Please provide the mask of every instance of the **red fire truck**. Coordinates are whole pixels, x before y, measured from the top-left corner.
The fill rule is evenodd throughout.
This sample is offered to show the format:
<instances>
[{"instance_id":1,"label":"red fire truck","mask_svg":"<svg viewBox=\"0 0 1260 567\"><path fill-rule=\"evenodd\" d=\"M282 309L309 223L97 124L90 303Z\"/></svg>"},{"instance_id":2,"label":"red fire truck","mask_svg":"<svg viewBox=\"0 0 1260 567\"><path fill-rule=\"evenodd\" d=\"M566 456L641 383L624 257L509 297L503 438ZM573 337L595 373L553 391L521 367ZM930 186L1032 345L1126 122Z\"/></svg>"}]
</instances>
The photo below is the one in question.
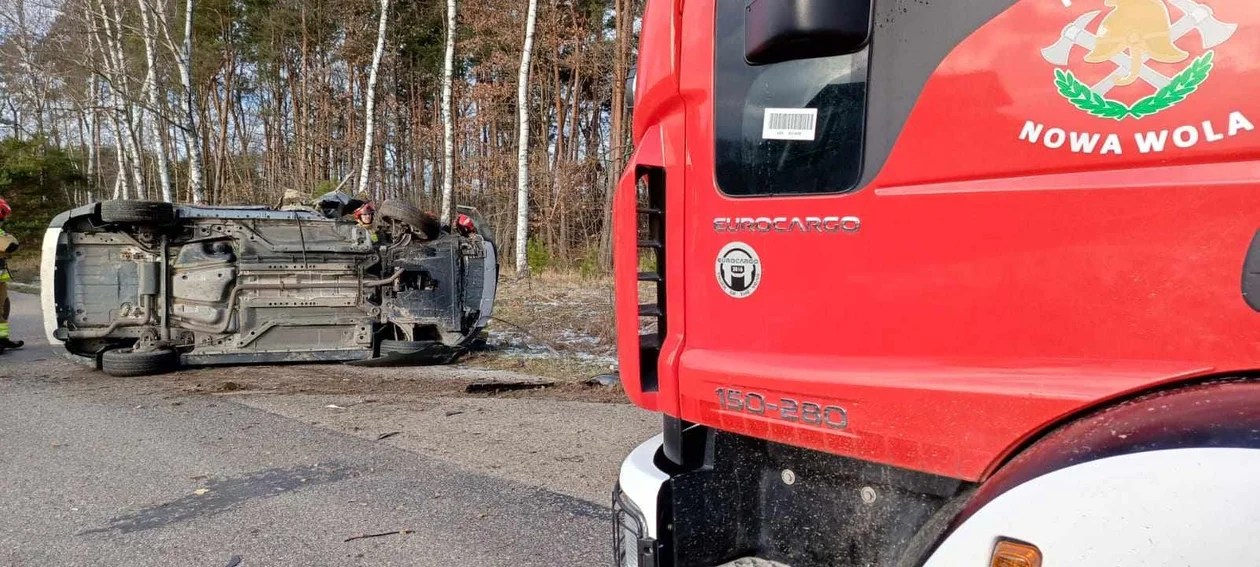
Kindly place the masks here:
<instances>
[{"instance_id":1,"label":"red fire truck","mask_svg":"<svg viewBox=\"0 0 1260 567\"><path fill-rule=\"evenodd\" d=\"M1260 565L1252 540L1260 522L1260 305L1260 9L1244 0L647 0L635 91L634 154L620 182L614 210L619 347L623 385L634 403L664 415L663 432L626 458L615 494L617 565L680 567L773 563L793 566L968 567Z\"/></svg>"}]
</instances>

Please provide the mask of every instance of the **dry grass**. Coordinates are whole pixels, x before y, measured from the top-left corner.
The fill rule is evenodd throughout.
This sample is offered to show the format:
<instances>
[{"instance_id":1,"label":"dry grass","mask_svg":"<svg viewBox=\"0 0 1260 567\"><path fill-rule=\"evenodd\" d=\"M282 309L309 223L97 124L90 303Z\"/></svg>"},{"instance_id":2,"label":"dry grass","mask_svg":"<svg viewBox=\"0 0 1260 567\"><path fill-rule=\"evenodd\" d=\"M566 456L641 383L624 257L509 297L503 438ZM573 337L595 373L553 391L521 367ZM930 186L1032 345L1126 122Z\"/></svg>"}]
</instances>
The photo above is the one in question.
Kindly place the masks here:
<instances>
[{"instance_id":1,"label":"dry grass","mask_svg":"<svg viewBox=\"0 0 1260 567\"><path fill-rule=\"evenodd\" d=\"M583 382L597 375L609 373L615 364L614 359L610 357L593 357L572 354L538 355L516 352L510 349L497 350L493 349L471 353L460 359L460 363L472 367L491 370L503 370L550 378L567 383Z\"/></svg>"},{"instance_id":2,"label":"dry grass","mask_svg":"<svg viewBox=\"0 0 1260 567\"><path fill-rule=\"evenodd\" d=\"M495 317L491 324L491 343L503 347L514 347L533 352L545 352L555 354L578 353L612 356L615 352L615 326L613 322L612 281L607 278L590 279L574 275L550 273L522 280L504 279L500 284L495 305Z\"/></svg>"},{"instance_id":3,"label":"dry grass","mask_svg":"<svg viewBox=\"0 0 1260 567\"><path fill-rule=\"evenodd\" d=\"M505 277L500 283L495 306L495 317L489 328L489 348L469 355L464 362L477 367L523 372L566 381L584 380L594 375L608 372L615 363L616 339L613 321L612 282L610 278L585 278L577 274L545 273L528 279L517 280Z\"/></svg>"},{"instance_id":4,"label":"dry grass","mask_svg":"<svg viewBox=\"0 0 1260 567\"><path fill-rule=\"evenodd\" d=\"M20 251L17 255L8 259L7 264L15 282L32 284L38 279L40 267L40 255L38 250L29 250L25 249Z\"/></svg>"}]
</instances>

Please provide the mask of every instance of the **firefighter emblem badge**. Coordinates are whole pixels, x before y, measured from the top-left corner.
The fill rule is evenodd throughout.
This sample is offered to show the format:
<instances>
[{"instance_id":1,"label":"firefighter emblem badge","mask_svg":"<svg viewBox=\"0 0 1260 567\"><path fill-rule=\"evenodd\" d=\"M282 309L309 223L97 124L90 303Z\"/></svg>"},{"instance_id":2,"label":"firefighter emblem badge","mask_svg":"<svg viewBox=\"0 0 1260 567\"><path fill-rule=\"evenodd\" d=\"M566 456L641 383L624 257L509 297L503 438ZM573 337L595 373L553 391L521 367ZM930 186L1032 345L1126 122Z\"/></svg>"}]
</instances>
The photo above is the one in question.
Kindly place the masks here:
<instances>
[{"instance_id":1,"label":"firefighter emblem badge","mask_svg":"<svg viewBox=\"0 0 1260 567\"><path fill-rule=\"evenodd\" d=\"M1228 41L1237 30L1237 25L1218 20L1210 7L1195 0L1104 0L1110 10L1100 21L1093 32L1088 30L1104 11L1100 10L1086 13L1066 26L1055 43L1041 50L1044 59L1057 67L1054 71L1056 90L1073 106L1093 116L1117 120L1129 118L1140 119L1176 106L1197 90L1209 77L1213 68L1214 48ZM1067 68L1074 52L1082 53L1084 62L1115 67L1103 80L1091 85L1083 83ZM1112 90L1131 87L1146 87L1154 92L1130 104L1108 97ZM1198 32L1203 52L1195 57L1181 44L1191 32ZM1182 65L1179 72L1170 77L1151 67L1151 62ZM1174 21L1168 4L1172 5L1182 15Z\"/></svg>"},{"instance_id":2,"label":"firefighter emblem badge","mask_svg":"<svg viewBox=\"0 0 1260 567\"><path fill-rule=\"evenodd\" d=\"M759 257L755 251L747 244L740 242L732 242L721 249L716 260L716 275L719 285L726 294L735 298L744 298L750 296L759 286L762 276L762 269Z\"/></svg>"}]
</instances>

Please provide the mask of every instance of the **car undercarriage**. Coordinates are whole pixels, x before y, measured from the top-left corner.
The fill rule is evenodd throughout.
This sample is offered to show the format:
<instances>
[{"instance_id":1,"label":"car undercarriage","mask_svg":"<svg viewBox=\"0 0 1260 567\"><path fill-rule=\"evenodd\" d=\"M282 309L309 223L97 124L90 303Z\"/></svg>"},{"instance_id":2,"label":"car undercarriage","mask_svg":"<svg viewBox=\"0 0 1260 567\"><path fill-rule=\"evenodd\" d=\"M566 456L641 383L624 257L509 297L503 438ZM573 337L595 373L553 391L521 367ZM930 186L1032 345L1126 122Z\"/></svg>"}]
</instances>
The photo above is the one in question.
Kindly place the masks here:
<instances>
[{"instance_id":1,"label":"car undercarriage","mask_svg":"<svg viewBox=\"0 0 1260 567\"><path fill-rule=\"evenodd\" d=\"M43 273L45 319L50 340L64 345L67 353L115 375L150 374L185 365L363 360L378 355L424 355L429 361L450 362L475 340L491 316L498 270L492 233L472 208L460 210L471 222L449 229L405 202L382 202L380 221L369 227L310 209L198 207L141 201L105 201L63 213L54 220L46 237Z\"/></svg>"}]
</instances>

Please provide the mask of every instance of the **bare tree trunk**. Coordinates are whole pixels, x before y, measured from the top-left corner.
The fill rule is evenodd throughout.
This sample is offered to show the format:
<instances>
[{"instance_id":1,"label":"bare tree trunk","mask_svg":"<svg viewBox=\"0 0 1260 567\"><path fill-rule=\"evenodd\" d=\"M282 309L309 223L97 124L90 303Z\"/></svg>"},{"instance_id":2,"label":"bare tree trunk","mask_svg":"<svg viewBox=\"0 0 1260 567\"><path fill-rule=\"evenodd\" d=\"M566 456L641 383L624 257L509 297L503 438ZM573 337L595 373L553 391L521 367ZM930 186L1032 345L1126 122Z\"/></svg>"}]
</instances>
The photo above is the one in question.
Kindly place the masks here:
<instances>
[{"instance_id":1,"label":"bare tree trunk","mask_svg":"<svg viewBox=\"0 0 1260 567\"><path fill-rule=\"evenodd\" d=\"M116 168L113 199L128 198L127 177L127 166L125 159L124 144L123 140L125 135L119 115L123 113L117 109L116 93L109 88L108 92L109 104L114 107L114 111L109 113L114 131L114 150L116 161Z\"/></svg>"},{"instance_id":2,"label":"bare tree trunk","mask_svg":"<svg viewBox=\"0 0 1260 567\"><path fill-rule=\"evenodd\" d=\"M47 79L41 71L35 68L35 54L32 50L33 39L26 22L27 9L24 0L17 0L14 4L14 17L3 15L17 26L16 37L12 37L12 32L4 33L18 52L22 73L19 82L33 107L32 112L36 121L35 136L43 136L45 132L44 123L44 115L48 102ZM14 128L16 132L21 121L15 110Z\"/></svg>"},{"instance_id":3,"label":"bare tree trunk","mask_svg":"<svg viewBox=\"0 0 1260 567\"><path fill-rule=\"evenodd\" d=\"M629 29L628 21L632 16L626 12L630 2L626 0L615 0L615 46L614 69L612 84L611 132L609 136L610 155L607 181L603 197L603 224L601 228L599 254L601 266L612 266L612 206L623 160L622 147L626 105L625 96L625 89L627 78L627 52Z\"/></svg>"},{"instance_id":4,"label":"bare tree trunk","mask_svg":"<svg viewBox=\"0 0 1260 567\"><path fill-rule=\"evenodd\" d=\"M219 131L217 141L217 150L215 155L214 204L222 204L225 180L226 176L227 158L229 154L228 145L228 137L232 95L236 69L236 64L234 56L225 66L227 67L222 98L216 106L219 120ZM213 89L217 98L217 86Z\"/></svg>"},{"instance_id":5,"label":"bare tree trunk","mask_svg":"<svg viewBox=\"0 0 1260 567\"><path fill-rule=\"evenodd\" d=\"M87 110L85 114L89 139L87 143L87 165L86 170L87 185L90 191L99 179L97 169L97 152L99 145L98 123L96 108L98 101L98 80L96 74L89 72L87 83Z\"/></svg>"},{"instance_id":6,"label":"bare tree trunk","mask_svg":"<svg viewBox=\"0 0 1260 567\"><path fill-rule=\"evenodd\" d=\"M126 62L121 40L122 26L118 2L114 2L114 11L112 15L106 8L104 0L100 0L98 4L101 14L105 37L102 43L111 84L110 89L115 113L116 139L119 152L124 152L131 171L131 183L136 197L143 198L144 181L134 122L134 113L129 110L133 103L127 99L127 90ZM118 175L123 176L123 167ZM123 192L125 197L127 192L124 186Z\"/></svg>"},{"instance_id":7,"label":"bare tree trunk","mask_svg":"<svg viewBox=\"0 0 1260 567\"><path fill-rule=\"evenodd\" d=\"M201 204L205 202L202 147L196 116L195 86L192 81L190 68L192 55L193 32L194 0L187 0L186 4L183 41L181 53L177 60L177 66L185 91L181 100L186 121L187 150L189 165L189 182L194 204Z\"/></svg>"},{"instance_id":8,"label":"bare tree trunk","mask_svg":"<svg viewBox=\"0 0 1260 567\"><path fill-rule=\"evenodd\" d=\"M452 202L453 198L454 162L454 138L452 110L452 93L453 67L456 27L456 0L447 0L447 27L442 92L442 118L444 137L443 180L440 215L443 222L451 223L453 219L453 209Z\"/></svg>"},{"instance_id":9,"label":"bare tree trunk","mask_svg":"<svg viewBox=\"0 0 1260 567\"><path fill-rule=\"evenodd\" d=\"M375 92L379 68L385 44L389 7L389 0L381 0L381 12L378 27L378 36L369 75L365 107L365 127L363 151L358 189L360 193L366 193L368 189L372 157L372 149L375 124Z\"/></svg>"},{"instance_id":10,"label":"bare tree trunk","mask_svg":"<svg viewBox=\"0 0 1260 567\"><path fill-rule=\"evenodd\" d=\"M122 132L112 90L112 77L110 60L101 31L97 26L97 15L92 12L97 8L101 9L100 17L103 21L105 17L103 3L84 6L85 18L91 28L88 34L88 56L93 71L88 85L91 89L89 100L90 104L94 109L98 101L108 110L104 113L112 125L115 133L114 148L115 165L116 169L112 193L113 200L123 198L125 194L126 167L124 161L121 138ZM103 91L97 90L97 72L96 59L99 54L102 73L106 78ZM101 129L94 120L93 147L100 147ZM102 175L97 175L97 179L103 179Z\"/></svg>"},{"instance_id":11,"label":"bare tree trunk","mask_svg":"<svg viewBox=\"0 0 1260 567\"><path fill-rule=\"evenodd\" d=\"M186 152L188 156L189 182L192 199L195 204L204 204L205 198L202 138L197 120L198 113L196 96L191 74L193 19L195 8L195 0L186 0L185 9L183 41L178 45L174 42L163 1L157 0L154 5L156 18L161 26L167 47L173 54L183 90L179 97L183 136Z\"/></svg>"},{"instance_id":12,"label":"bare tree trunk","mask_svg":"<svg viewBox=\"0 0 1260 567\"><path fill-rule=\"evenodd\" d=\"M518 171L516 235L515 250L516 270L518 277L528 275L529 269L527 251L529 212L529 174L528 169L529 129L529 115L528 98L530 69L535 28L537 16L537 0L530 0L526 23L525 36L520 69L518 75L518 117L519 121L517 167Z\"/></svg>"},{"instance_id":13,"label":"bare tree trunk","mask_svg":"<svg viewBox=\"0 0 1260 567\"><path fill-rule=\"evenodd\" d=\"M156 39L149 7L146 0L138 0L142 25L146 64L146 73L143 88L147 96L148 108L142 112L143 122L147 122L151 138L152 149L156 158L162 201L173 202L171 177L164 141L165 128L161 100L165 98L160 95L157 79L155 43Z\"/></svg>"}]
</instances>

